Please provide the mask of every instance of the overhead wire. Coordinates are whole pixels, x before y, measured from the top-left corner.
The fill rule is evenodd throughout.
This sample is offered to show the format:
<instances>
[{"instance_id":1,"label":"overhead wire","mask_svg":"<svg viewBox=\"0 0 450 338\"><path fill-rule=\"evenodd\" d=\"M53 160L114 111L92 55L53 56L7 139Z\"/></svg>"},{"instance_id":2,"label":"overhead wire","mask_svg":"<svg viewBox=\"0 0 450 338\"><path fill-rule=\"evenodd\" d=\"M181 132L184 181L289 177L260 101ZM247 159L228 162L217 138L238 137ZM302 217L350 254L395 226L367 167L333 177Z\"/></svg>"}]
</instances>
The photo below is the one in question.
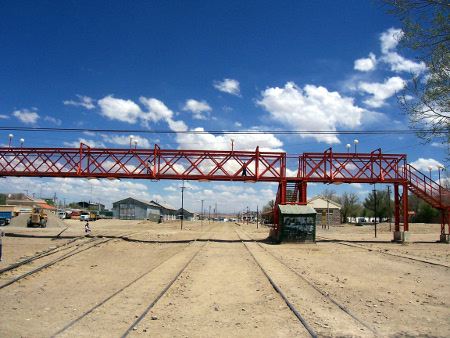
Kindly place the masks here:
<instances>
[{"instance_id":1,"label":"overhead wire","mask_svg":"<svg viewBox=\"0 0 450 338\"><path fill-rule=\"evenodd\" d=\"M15 131L51 132L92 132L115 133L134 133L169 134L196 134L200 135L204 134L223 135L237 135L241 134L245 135L260 134L289 135L297 134L300 135L309 135L313 134L326 135L352 135L403 134L414 134L418 132L429 134L436 132L431 129L429 130L408 129L396 130L367 130L353 131L343 130L339 131L333 130L190 130L184 131L162 130L110 129L75 128L38 127L0 127L0 130Z\"/></svg>"}]
</instances>

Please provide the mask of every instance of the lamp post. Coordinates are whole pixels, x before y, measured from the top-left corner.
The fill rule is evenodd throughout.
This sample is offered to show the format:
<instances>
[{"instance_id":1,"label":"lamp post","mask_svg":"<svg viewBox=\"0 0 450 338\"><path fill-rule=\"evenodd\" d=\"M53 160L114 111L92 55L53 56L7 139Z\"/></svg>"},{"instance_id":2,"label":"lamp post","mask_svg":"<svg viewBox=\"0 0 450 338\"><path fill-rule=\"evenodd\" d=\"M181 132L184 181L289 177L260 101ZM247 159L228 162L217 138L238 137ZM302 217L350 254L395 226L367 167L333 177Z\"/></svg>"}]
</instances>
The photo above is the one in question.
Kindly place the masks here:
<instances>
[{"instance_id":1,"label":"lamp post","mask_svg":"<svg viewBox=\"0 0 450 338\"><path fill-rule=\"evenodd\" d=\"M355 149L355 155L357 152L357 148L358 140L355 139L354 141Z\"/></svg>"},{"instance_id":2,"label":"lamp post","mask_svg":"<svg viewBox=\"0 0 450 338\"><path fill-rule=\"evenodd\" d=\"M9 139L9 149L11 146L11 141L13 137L13 134L10 134L8 135Z\"/></svg>"},{"instance_id":3,"label":"lamp post","mask_svg":"<svg viewBox=\"0 0 450 338\"><path fill-rule=\"evenodd\" d=\"M22 149L23 147L24 139L22 138L20 139L21 147Z\"/></svg>"},{"instance_id":4,"label":"lamp post","mask_svg":"<svg viewBox=\"0 0 450 338\"><path fill-rule=\"evenodd\" d=\"M429 169L429 175L431 181L432 171L433 167L431 165L427 168Z\"/></svg>"},{"instance_id":5,"label":"lamp post","mask_svg":"<svg viewBox=\"0 0 450 338\"><path fill-rule=\"evenodd\" d=\"M135 147L135 151L137 148L138 141L136 138L134 141Z\"/></svg>"},{"instance_id":6,"label":"lamp post","mask_svg":"<svg viewBox=\"0 0 450 338\"><path fill-rule=\"evenodd\" d=\"M346 145L347 149L347 153L349 153L351 145L349 144Z\"/></svg>"},{"instance_id":7,"label":"lamp post","mask_svg":"<svg viewBox=\"0 0 450 338\"><path fill-rule=\"evenodd\" d=\"M130 151L132 147L132 141L134 137L135 136L131 135L129 136L130 142Z\"/></svg>"},{"instance_id":8,"label":"lamp post","mask_svg":"<svg viewBox=\"0 0 450 338\"><path fill-rule=\"evenodd\" d=\"M232 150L233 153L234 150L234 143L235 139L234 138L230 138Z\"/></svg>"}]
</instances>

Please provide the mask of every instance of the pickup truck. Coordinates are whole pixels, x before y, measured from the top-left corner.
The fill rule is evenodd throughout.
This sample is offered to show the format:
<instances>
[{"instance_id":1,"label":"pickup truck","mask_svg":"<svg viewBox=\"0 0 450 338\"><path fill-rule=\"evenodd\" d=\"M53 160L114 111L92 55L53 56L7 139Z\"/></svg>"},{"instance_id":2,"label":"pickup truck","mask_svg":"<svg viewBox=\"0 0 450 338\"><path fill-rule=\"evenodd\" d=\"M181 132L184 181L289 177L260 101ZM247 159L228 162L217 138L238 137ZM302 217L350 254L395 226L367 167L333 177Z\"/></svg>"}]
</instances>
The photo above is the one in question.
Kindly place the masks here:
<instances>
[{"instance_id":1,"label":"pickup truck","mask_svg":"<svg viewBox=\"0 0 450 338\"><path fill-rule=\"evenodd\" d=\"M13 216L13 212L11 211L0 211L0 226L3 226L9 224L10 221Z\"/></svg>"}]
</instances>

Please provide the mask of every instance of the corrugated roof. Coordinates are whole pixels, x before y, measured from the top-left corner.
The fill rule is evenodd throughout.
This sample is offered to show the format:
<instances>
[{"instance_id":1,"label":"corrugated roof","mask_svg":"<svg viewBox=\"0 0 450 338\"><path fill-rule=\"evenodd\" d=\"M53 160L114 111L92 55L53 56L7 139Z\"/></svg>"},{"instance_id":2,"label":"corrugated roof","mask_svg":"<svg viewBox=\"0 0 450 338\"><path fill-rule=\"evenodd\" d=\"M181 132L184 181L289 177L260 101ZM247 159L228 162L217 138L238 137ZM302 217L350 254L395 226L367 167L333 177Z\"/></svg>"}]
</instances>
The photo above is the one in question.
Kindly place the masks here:
<instances>
[{"instance_id":1,"label":"corrugated roof","mask_svg":"<svg viewBox=\"0 0 450 338\"><path fill-rule=\"evenodd\" d=\"M279 205L280 212L283 214L315 214L317 213L315 209L312 206L308 205Z\"/></svg>"}]
</instances>

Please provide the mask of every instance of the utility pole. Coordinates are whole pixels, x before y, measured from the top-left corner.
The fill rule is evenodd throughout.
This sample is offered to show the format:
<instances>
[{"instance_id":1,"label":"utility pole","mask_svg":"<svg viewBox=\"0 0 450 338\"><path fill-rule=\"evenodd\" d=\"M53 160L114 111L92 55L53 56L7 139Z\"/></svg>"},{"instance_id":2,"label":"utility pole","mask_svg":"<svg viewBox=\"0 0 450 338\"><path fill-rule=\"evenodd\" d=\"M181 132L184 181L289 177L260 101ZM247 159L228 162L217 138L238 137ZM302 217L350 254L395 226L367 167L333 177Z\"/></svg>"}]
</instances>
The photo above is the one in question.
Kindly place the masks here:
<instances>
[{"instance_id":1,"label":"utility pole","mask_svg":"<svg viewBox=\"0 0 450 338\"><path fill-rule=\"evenodd\" d=\"M377 238L377 205L376 192L377 192L374 184L373 194L374 192L374 209L375 219L374 217L375 222L375 226L374 231L375 229L375 238Z\"/></svg>"},{"instance_id":2,"label":"utility pole","mask_svg":"<svg viewBox=\"0 0 450 338\"><path fill-rule=\"evenodd\" d=\"M181 231L183 228L184 211L184 191L185 187L184 185L184 181L183 179L181 188L182 200L182 206L181 223Z\"/></svg>"},{"instance_id":3,"label":"utility pole","mask_svg":"<svg viewBox=\"0 0 450 338\"><path fill-rule=\"evenodd\" d=\"M256 222L257 228L258 229L259 215L259 209L257 204L257 218Z\"/></svg>"},{"instance_id":4,"label":"utility pole","mask_svg":"<svg viewBox=\"0 0 450 338\"><path fill-rule=\"evenodd\" d=\"M390 187L388 184L387 188L388 192L388 201L389 219L390 231L392 231L391 228L391 216L390 201L391 203L390 194Z\"/></svg>"}]
</instances>

